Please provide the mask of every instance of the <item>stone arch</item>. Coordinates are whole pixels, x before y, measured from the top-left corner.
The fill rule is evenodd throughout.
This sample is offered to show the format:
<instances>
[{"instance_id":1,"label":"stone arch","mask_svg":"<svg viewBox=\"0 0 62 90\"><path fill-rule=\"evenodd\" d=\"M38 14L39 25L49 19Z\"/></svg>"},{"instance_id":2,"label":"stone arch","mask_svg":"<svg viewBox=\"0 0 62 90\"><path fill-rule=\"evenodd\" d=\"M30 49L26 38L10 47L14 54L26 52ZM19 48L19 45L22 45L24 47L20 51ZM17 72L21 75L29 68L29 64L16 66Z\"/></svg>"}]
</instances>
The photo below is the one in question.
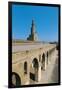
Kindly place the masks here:
<instances>
[{"instance_id":1,"label":"stone arch","mask_svg":"<svg viewBox=\"0 0 62 90\"><path fill-rule=\"evenodd\" d=\"M32 65L35 70L38 70L38 66L39 66L37 58L34 58L32 62Z\"/></svg>"},{"instance_id":2,"label":"stone arch","mask_svg":"<svg viewBox=\"0 0 62 90\"><path fill-rule=\"evenodd\" d=\"M27 62L25 60L24 65L24 74L27 74Z\"/></svg>"},{"instance_id":3,"label":"stone arch","mask_svg":"<svg viewBox=\"0 0 62 90\"><path fill-rule=\"evenodd\" d=\"M16 87L21 85L21 79L19 75L15 72L12 72L12 87Z\"/></svg>"},{"instance_id":4,"label":"stone arch","mask_svg":"<svg viewBox=\"0 0 62 90\"><path fill-rule=\"evenodd\" d=\"M32 68L31 66L30 71L30 79L34 81L38 81L38 73L39 63L37 58L34 58L31 63Z\"/></svg>"},{"instance_id":5,"label":"stone arch","mask_svg":"<svg viewBox=\"0 0 62 90\"><path fill-rule=\"evenodd\" d=\"M45 54L43 53L42 57L42 61L41 64L42 62L41 69L44 70L45 68Z\"/></svg>"}]
</instances>

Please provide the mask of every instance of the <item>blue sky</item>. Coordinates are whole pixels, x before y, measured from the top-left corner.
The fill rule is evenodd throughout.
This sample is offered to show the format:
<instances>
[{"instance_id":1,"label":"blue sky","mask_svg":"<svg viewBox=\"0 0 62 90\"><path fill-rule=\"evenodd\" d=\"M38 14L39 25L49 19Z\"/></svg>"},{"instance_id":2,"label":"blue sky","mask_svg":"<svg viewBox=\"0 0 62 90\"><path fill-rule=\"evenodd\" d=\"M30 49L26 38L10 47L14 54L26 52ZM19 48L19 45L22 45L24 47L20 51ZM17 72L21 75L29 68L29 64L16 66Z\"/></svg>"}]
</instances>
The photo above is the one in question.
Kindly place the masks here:
<instances>
[{"instance_id":1,"label":"blue sky","mask_svg":"<svg viewBox=\"0 0 62 90\"><path fill-rule=\"evenodd\" d=\"M31 27L32 19L34 19L35 25L35 29L37 33L39 41L58 41L58 7L54 7L42 6L35 6L21 5L13 5L12 8L12 38L15 39L20 39L27 40L25 39L29 36Z\"/></svg>"}]
</instances>

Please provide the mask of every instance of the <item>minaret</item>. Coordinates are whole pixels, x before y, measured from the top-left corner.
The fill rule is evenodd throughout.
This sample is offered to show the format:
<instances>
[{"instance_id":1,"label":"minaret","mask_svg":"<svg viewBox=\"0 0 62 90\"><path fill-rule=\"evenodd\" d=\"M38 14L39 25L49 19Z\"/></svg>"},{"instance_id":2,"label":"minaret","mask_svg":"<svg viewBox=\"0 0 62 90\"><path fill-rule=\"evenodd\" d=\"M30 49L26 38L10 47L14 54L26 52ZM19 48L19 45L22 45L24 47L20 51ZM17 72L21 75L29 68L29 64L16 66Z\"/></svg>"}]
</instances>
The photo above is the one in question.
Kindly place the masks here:
<instances>
[{"instance_id":1,"label":"minaret","mask_svg":"<svg viewBox=\"0 0 62 90\"><path fill-rule=\"evenodd\" d=\"M31 37L34 42L35 39L35 27L34 20L32 20L31 32Z\"/></svg>"},{"instance_id":2,"label":"minaret","mask_svg":"<svg viewBox=\"0 0 62 90\"><path fill-rule=\"evenodd\" d=\"M37 38L37 34L35 30L35 24L33 19L32 21L31 28L31 32L28 38L26 39L32 41L37 41L38 39Z\"/></svg>"},{"instance_id":3,"label":"minaret","mask_svg":"<svg viewBox=\"0 0 62 90\"><path fill-rule=\"evenodd\" d=\"M31 32L31 35L35 33L35 27L34 20L32 20Z\"/></svg>"}]
</instances>

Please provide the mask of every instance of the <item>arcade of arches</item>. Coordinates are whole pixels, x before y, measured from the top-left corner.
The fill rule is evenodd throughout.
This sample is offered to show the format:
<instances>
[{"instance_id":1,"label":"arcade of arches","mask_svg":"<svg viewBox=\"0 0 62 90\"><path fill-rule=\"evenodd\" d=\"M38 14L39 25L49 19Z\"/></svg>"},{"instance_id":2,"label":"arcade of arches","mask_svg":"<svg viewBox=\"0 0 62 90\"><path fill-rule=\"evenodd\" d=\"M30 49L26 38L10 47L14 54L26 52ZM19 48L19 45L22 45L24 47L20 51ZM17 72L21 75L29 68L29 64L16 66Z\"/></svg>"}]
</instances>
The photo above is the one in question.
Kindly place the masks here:
<instances>
[{"instance_id":1,"label":"arcade of arches","mask_svg":"<svg viewBox=\"0 0 62 90\"><path fill-rule=\"evenodd\" d=\"M12 86L14 87L18 86L23 85L31 84L32 81L37 82L39 82L40 81L42 77L42 72L41 74L42 69L44 72L47 68L49 63L50 63L52 55L55 51L55 48L52 49L46 52L41 53L43 54L38 54L38 56L33 58L31 58L30 56L30 59L28 53L30 52L27 53L28 57L27 55L28 58L24 59L18 63L16 62L14 65L13 63L12 76ZM37 55L36 53L35 57ZM31 56L33 57L33 55Z\"/></svg>"}]
</instances>

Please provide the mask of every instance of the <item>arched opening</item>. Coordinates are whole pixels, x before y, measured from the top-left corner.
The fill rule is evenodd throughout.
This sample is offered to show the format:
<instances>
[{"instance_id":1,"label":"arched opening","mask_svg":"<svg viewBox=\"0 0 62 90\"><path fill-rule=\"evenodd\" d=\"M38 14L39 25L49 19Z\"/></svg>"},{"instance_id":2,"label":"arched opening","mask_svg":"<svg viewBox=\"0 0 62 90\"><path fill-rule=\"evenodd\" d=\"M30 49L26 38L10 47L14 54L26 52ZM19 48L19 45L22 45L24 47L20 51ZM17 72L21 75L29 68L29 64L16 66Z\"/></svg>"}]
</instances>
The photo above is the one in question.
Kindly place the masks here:
<instances>
[{"instance_id":1,"label":"arched opening","mask_svg":"<svg viewBox=\"0 0 62 90\"><path fill-rule=\"evenodd\" d=\"M42 62L41 69L44 70L45 68L45 54L43 53L42 57L42 61L41 64Z\"/></svg>"},{"instance_id":2,"label":"arched opening","mask_svg":"<svg viewBox=\"0 0 62 90\"><path fill-rule=\"evenodd\" d=\"M27 74L27 62L24 62L24 74Z\"/></svg>"},{"instance_id":3,"label":"arched opening","mask_svg":"<svg viewBox=\"0 0 62 90\"><path fill-rule=\"evenodd\" d=\"M12 73L12 87L16 87L21 85L21 78L20 77L17 73L13 72Z\"/></svg>"},{"instance_id":4,"label":"arched opening","mask_svg":"<svg viewBox=\"0 0 62 90\"><path fill-rule=\"evenodd\" d=\"M35 70L38 70L38 61L35 57L33 61L32 60L32 65Z\"/></svg>"},{"instance_id":5,"label":"arched opening","mask_svg":"<svg viewBox=\"0 0 62 90\"><path fill-rule=\"evenodd\" d=\"M38 68L39 66L38 61L35 57L32 62L32 67L30 69L30 78L31 80L30 80L32 84L32 80L34 81L38 81Z\"/></svg>"}]
</instances>

